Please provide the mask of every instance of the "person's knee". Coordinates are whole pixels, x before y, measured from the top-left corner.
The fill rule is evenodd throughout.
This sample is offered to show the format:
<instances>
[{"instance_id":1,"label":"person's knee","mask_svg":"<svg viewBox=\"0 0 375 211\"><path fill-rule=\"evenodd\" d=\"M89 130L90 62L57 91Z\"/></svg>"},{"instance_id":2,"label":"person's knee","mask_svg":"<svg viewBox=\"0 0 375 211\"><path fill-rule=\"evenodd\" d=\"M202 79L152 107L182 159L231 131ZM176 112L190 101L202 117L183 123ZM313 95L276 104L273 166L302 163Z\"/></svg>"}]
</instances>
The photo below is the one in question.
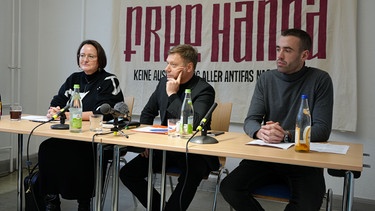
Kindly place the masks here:
<instances>
[{"instance_id":1,"label":"person's knee","mask_svg":"<svg viewBox=\"0 0 375 211\"><path fill-rule=\"evenodd\" d=\"M319 210L321 207L325 193L325 190L323 190L324 185L315 185L315 187L312 187L301 190L301 192L297 193L297 196L292 196L285 210L289 211L290 210L312 211ZM310 191L305 191L308 190Z\"/></svg>"},{"instance_id":2,"label":"person's knee","mask_svg":"<svg viewBox=\"0 0 375 211\"><path fill-rule=\"evenodd\" d=\"M39 145L39 151L43 151L48 148L51 143L51 139L48 139L44 141Z\"/></svg>"},{"instance_id":3,"label":"person's knee","mask_svg":"<svg viewBox=\"0 0 375 211\"><path fill-rule=\"evenodd\" d=\"M225 178L221 181L220 186L220 191L224 197L225 194L226 196L229 191L228 187L230 187L226 184L228 184L226 178Z\"/></svg>"},{"instance_id":4,"label":"person's knee","mask_svg":"<svg viewBox=\"0 0 375 211\"><path fill-rule=\"evenodd\" d=\"M119 174L120 179L125 186L127 186L129 180L128 177L127 172L130 172L128 171L127 171L125 167L127 166L125 166L121 168Z\"/></svg>"},{"instance_id":5,"label":"person's knee","mask_svg":"<svg viewBox=\"0 0 375 211\"><path fill-rule=\"evenodd\" d=\"M44 141L39 145L38 154L38 158L45 157L43 156L48 156L48 154L50 154L52 148L53 150L53 146L54 142L52 139L48 139Z\"/></svg>"}]
</instances>

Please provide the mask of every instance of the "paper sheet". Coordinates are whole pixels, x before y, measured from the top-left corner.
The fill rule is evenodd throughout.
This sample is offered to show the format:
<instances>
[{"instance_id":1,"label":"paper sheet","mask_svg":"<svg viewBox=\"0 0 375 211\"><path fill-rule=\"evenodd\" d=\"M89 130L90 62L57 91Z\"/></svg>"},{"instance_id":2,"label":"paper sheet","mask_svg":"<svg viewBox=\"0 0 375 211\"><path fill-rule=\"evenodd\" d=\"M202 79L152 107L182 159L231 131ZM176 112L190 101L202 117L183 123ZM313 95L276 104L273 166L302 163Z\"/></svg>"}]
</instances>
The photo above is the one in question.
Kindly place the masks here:
<instances>
[{"instance_id":1,"label":"paper sheet","mask_svg":"<svg viewBox=\"0 0 375 211\"><path fill-rule=\"evenodd\" d=\"M340 154L346 154L349 148L349 146L347 145L337 145L326 143L310 143L310 150L314 151L323 152L333 153Z\"/></svg>"},{"instance_id":2,"label":"paper sheet","mask_svg":"<svg viewBox=\"0 0 375 211\"><path fill-rule=\"evenodd\" d=\"M285 143L273 144L267 143L262 140L258 139L256 139L254 140L249 142L246 144L253 145L260 145L274 147L283 149L287 149L291 147L291 146L295 144L293 143Z\"/></svg>"},{"instance_id":3,"label":"paper sheet","mask_svg":"<svg viewBox=\"0 0 375 211\"><path fill-rule=\"evenodd\" d=\"M310 143L310 150L312 151L323 152L341 154L346 154L349 148L349 146L347 145L336 145L328 143ZM267 143L262 140L258 139L256 139L254 140L249 142L246 144L253 145L258 145L274 147L283 149L287 149L293 145L295 144L293 143L285 143L273 144Z\"/></svg>"},{"instance_id":4,"label":"paper sheet","mask_svg":"<svg viewBox=\"0 0 375 211\"><path fill-rule=\"evenodd\" d=\"M168 132L168 128L167 127L153 126L147 126L145 127L141 127L133 129L132 129L133 131L142 132L155 133L159 133L166 134Z\"/></svg>"},{"instance_id":5,"label":"paper sheet","mask_svg":"<svg viewBox=\"0 0 375 211\"><path fill-rule=\"evenodd\" d=\"M29 115L27 116L21 116L21 119L26 120L28 120L36 122L46 122L50 120L45 116L33 115ZM53 121L51 122L53 122L57 121L55 120Z\"/></svg>"}]
</instances>

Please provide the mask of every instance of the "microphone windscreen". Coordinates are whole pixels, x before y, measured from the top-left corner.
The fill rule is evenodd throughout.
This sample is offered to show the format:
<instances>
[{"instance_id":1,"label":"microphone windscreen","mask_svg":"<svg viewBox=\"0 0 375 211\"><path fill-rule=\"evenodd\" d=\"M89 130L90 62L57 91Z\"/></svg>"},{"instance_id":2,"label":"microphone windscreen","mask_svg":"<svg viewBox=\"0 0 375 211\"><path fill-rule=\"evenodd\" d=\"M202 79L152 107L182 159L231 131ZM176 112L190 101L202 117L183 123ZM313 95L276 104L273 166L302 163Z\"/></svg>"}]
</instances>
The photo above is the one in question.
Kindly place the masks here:
<instances>
[{"instance_id":1,"label":"microphone windscreen","mask_svg":"<svg viewBox=\"0 0 375 211\"><path fill-rule=\"evenodd\" d=\"M106 104L102 104L100 107L100 112L104 114L109 114L111 111L111 106L109 104L105 103Z\"/></svg>"},{"instance_id":2,"label":"microphone windscreen","mask_svg":"<svg viewBox=\"0 0 375 211\"><path fill-rule=\"evenodd\" d=\"M114 109L120 113L124 115L127 115L129 112L128 106L123 102L119 102L115 104Z\"/></svg>"}]
</instances>

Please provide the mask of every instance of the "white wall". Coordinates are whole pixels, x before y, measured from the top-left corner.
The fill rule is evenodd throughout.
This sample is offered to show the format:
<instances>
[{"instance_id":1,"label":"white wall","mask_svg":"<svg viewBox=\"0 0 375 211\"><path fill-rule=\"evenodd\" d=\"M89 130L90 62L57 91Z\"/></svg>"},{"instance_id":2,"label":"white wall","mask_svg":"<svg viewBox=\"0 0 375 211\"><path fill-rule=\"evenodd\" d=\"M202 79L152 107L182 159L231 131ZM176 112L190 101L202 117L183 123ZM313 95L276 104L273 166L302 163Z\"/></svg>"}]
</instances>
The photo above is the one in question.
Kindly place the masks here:
<instances>
[{"instance_id":1,"label":"white wall","mask_svg":"<svg viewBox=\"0 0 375 211\"><path fill-rule=\"evenodd\" d=\"M346 49L352 52L353 58L357 56L358 100L358 119L357 132L353 133L345 133L334 131L331 136L331 140L361 143L364 145L364 153L370 153L370 157L364 157L364 163L372 165L372 168L365 168L360 178L355 183L355 196L357 197L375 200L375 185L374 181L375 169L375 148L374 125L375 113L373 109L375 108L375 87L374 83L375 73L374 68L375 62L374 58L375 52L375 42L374 38L375 32L375 26L374 22L375 18L375 14L373 10L375 7L375 1L371 0L358 0L358 28L352 30L357 30L357 49ZM326 182L334 187L334 193L342 193L342 186L341 188L342 179L327 177Z\"/></svg>"},{"instance_id":2,"label":"white wall","mask_svg":"<svg viewBox=\"0 0 375 211\"><path fill-rule=\"evenodd\" d=\"M22 2L22 73L21 102L24 107L24 112L28 113L44 115L48 107L50 100L68 75L77 70L75 53L80 42L84 39L96 39L102 44L106 51L108 58L110 59L111 30L113 21L111 11L114 4L110 1L92 0L66 0L62 2L55 0L30 0ZM373 69L375 65L374 53L375 49L375 28L374 24L375 16L373 9L375 5L375 0L358 0L358 29L352 29L358 31L357 38L358 45L357 49L346 49L352 52L352 56L358 58L358 128L356 133L349 133L334 131L331 136L331 140L360 143L364 144L364 151L372 154L372 156L364 159L364 163L374 166L375 156L375 143L372 132L374 124L375 114L372 110L375 106L375 96L373 80L375 76ZM360 179L355 181L355 197L369 199L375 199L375 184L373 180L374 168L364 169ZM3 37L2 30L0 43L1 49L0 69L1 73L0 84L6 84L8 79L2 77L7 69L5 60L9 59L9 55L3 52L9 52L9 35L5 33L6 41ZM342 194L342 178L334 178L326 176L327 186L333 188L335 194ZM239 159L229 159L227 163L229 169L235 168L238 163ZM31 150L35 153L41 140L32 141ZM242 132L242 124L233 124L230 129ZM3 19L3 12L1 12L1 24L9 28L8 19ZM9 7L10 0L0 2L0 8ZM4 88L0 85L2 93Z\"/></svg>"}]
</instances>

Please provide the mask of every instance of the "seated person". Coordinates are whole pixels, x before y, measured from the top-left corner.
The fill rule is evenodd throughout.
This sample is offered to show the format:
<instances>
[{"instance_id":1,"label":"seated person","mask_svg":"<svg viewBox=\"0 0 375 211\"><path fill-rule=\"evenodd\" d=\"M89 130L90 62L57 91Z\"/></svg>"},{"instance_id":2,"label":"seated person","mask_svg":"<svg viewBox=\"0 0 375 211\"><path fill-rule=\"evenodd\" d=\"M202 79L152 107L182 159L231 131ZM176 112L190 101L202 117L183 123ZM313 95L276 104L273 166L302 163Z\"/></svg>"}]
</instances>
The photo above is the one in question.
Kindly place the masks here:
<instances>
[{"instance_id":1,"label":"seated person","mask_svg":"<svg viewBox=\"0 0 375 211\"><path fill-rule=\"evenodd\" d=\"M201 78L195 75L195 70L198 59L198 52L191 45L178 45L169 50L167 60L167 65L166 69L167 76L162 78L141 113L140 122L142 124L152 125L155 118L160 114L161 124L166 126L168 118L179 118L183 101L185 89L191 89L191 94L194 111L194 120L193 129L197 127L214 102L215 94L213 87L206 82ZM210 171L219 169L219 161L217 157L194 154L188 154L188 175L183 193L181 193L186 175L186 158L185 153L175 152L166 152L166 166L172 166L177 167L182 170L176 187L165 206L165 211L186 210L191 202L202 179L208 175ZM147 182L145 178L148 176L148 151L147 149L132 160L121 169L120 174L120 178L123 183L139 200L143 206L147 207ZM154 150L153 167L153 171L160 171L162 164L162 151ZM152 210L156 211L160 210L160 195L154 188L153 193Z\"/></svg>"},{"instance_id":2,"label":"seated person","mask_svg":"<svg viewBox=\"0 0 375 211\"><path fill-rule=\"evenodd\" d=\"M41 192L45 195L46 210L60 210L60 205L59 194L66 199L75 199L79 202L78 210L90 210L90 201L94 194L95 177L94 166L95 163L92 143L88 142L69 140L54 138L50 138L41 143L38 154ZM116 103L124 100L122 92L119 85L119 82L115 75L104 71L107 61L104 50L100 44L93 40L86 40L81 43L77 51L77 63L82 71L71 74L51 101L47 116L49 119L67 104L73 91L73 84L80 84L80 93L83 105L82 120L89 120L89 116L94 113L100 113L99 106L105 103L109 104L113 107ZM103 120L108 120L113 117L109 115L105 115ZM69 111L64 114L69 119Z\"/></svg>"},{"instance_id":3,"label":"seated person","mask_svg":"<svg viewBox=\"0 0 375 211\"><path fill-rule=\"evenodd\" d=\"M312 44L310 36L304 31L297 29L290 29L282 32L277 45L277 69L263 73L257 82L252 99L244 125L244 130L251 138L264 140L269 143L279 143L285 141L293 142L297 112L299 108L302 94L307 95L312 119L311 136L311 141L327 141L330 135L332 124L333 100L333 88L332 81L327 72L311 67L304 66L309 56ZM323 169L311 167L283 164L267 162L247 160L242 160L237 168L232 171L222 182L220 189L224 199L237 211L264 210L259 203L251 194L253 190L263 185L280 180L286 181L291 191L291 197L285 210L319 210L325 193L325 183Z\"/></svg>"}]
</instances>

